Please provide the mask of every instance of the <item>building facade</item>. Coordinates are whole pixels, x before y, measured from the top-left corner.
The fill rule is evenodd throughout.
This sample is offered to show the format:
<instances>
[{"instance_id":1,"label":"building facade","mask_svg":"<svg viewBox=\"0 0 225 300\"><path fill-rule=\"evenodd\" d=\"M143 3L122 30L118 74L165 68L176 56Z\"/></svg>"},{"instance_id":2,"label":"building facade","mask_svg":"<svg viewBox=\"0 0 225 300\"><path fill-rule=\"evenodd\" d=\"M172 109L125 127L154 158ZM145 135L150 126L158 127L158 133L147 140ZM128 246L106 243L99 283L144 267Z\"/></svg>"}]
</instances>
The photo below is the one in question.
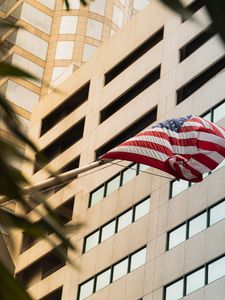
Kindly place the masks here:
<instances>
[{"instance_id":1,"label":"building facade","mask_svg":"<svg viewBox=\"0 0 225 300\"><path fill-rule=\"evenodd\" d=\"M222 164L212 174L207 174L201 183L195 184L176 180L167 174L146 166L127 162L114 161L53 189L46 193L49 202L59 215L66 209L67 214L62 217L63 223L84 223L79 232L70 236L71 241L78 247L76 252L68 252L76 267L59 260L54 250L44 240L36 241L18 232L15 237L17 244L16 275L35 299L50 300L98 300L167 300L186 299L223 300L225 292L225 190L223 179L225 171ZM219 38L214 32L205 9L200 0L186 1L198 22L184 20L170 12L156 0L152 0L146 8L126 23L120 31L100 46L89 61L73 72L57 89L42 97L32 116L30 133L48 158L45 165L61 172L88 164L117 144L147 127L160 121L195 113L221 125L225 126L225 94L224 90L225 70L224 48ZM34 163L33 167L24 164L24 171L35 183L45 179L48 175L44 168ZM34 222L39 222L38 218L30 211L30 216Z\"/></svg>"}]
</instances>

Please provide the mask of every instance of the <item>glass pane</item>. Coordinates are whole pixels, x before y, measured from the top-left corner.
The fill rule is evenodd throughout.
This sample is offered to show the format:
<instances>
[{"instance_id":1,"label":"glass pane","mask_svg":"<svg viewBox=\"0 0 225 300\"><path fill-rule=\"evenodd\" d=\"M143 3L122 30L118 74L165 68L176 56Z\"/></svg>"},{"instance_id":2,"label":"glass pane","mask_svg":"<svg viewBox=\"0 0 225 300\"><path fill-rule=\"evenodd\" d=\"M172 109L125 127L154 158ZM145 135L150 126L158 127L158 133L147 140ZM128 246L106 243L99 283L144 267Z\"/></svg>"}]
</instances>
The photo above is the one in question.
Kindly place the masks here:
<instances>
[{"instance_id":1,"label":"glass pane","mask_svg":"<svg viewBox=\"0 0 225 300\"><path fill-rule=\"evenodd\" d=\"M135 221L142 217L148 213L150 208L150 196L149 198L139 204L135 207Z\"/></svg>"},{"instance_id":2,"label":"glass pane","mask_svg":"<svg viewBox=\"0 0 225 300\"><path fill-rule=\"evenodd\" d=\"M172 184L172 197L174 197L178 194L182 192L188 188L189 186L189 185L188 181L182 180L178 180L180 181L174 181Z\"/></svg>"},{"instance_id":3,"label":"glass pane","mask_svg":"<svg viewBox=\"0 0 225 300\"><path fill-rule=\"evenodd\" d=\"M203 268L187 276L187 288L186 293L188 294L204 286L205 284L205 268Z\"/></svg>"},{"instance_id":4,"label":"glass pane","mask_svg":"<svg viewBox=\"0 0 225 300\"><path fill-rule=\"evenodd\" d=\"M130 168L124 171L123 173L123 177L122 184L124 184L129 181L136 177L137 171L137 166L136 164L134 165Z\"/></svg>"},{"instance_id":5,"label":"glass pane","mask_svg":"<svg viewBox=\"0 0 225 300\"><path fill-rule=\"evenodd\" d=\"M86 252L91 249L97 245L98 245L99 241L99 229L98 231L94 233L88 237L86 238L85 245L85 252Z\"/></svg>"},{"instance_id":6,"label":"glass pane","mask_svg":"<svg viewBox=\"0 0 225 300\"><path fill-rule=\"evenodd\" d=\"M79 300L80 300L84 299L93 294L94 280L95 279L92 279L90 280L84 284L82 285L81 285L80 289Z\"/></svg>"},{"instance_id":7,"label":"glass pane","mask_svg":"<svg viewBox=\"0 0 225 300\"><path fill-rule=\"evenodd\" d=\"M101 242L112 236L114 234L115 234L116 221L114 219L113 221L106 225L102 228L101 241Z\"/></svg>"},{"instance_id":8,"label":"glass pane","mask_svg":"<svg viewBox=\"0 0 225 300\"><path fill-rule=\"evenodd\" d=\"M206 120L211 121L212 116L211 112L209 112L205 115L203 115L203 118Z\"/></svg>"},{"instance_id":9,"label":"glass pane","mask_svg":"<svg viewBox=\"0 0 225 300\"><path fill-rule=\"evenodd\" d=\"M131 262L130 271L132 271L136 269L145 264L146 258L146 252L147 248L145 248L141 250L131 256Z\"/></svg>"},{"instance_id":10,"label":"glass pane","mask_svg":"<svg viewBox=\"0 0 225 300\"><path fill-rule=\"evenodd\" d=\"M170 249L181 243L186 240L186 224L183 225L169 233L169 249Z\"/></svg>"},{"instance_id":11,"label":"glass pane","mask_svg":"<svg viewBox=\"0 0 225 300\"><path fill-rule=\"evenodd\" d=\"M225 102L223 103L216 108L214 109L213 114L213 122L217 122L218 121L224 117L225 117Z\"/></svg>"},{"instance_id":12,"label":"glass pane","mask_svg":"<svg viewBox=\"0 0 225 300\"><path fill-rule=\"evenodd\" d=\"M111 180L107 183L106 191L106 195L108 195L120 187L120 173L119 175Z\"/></svg>"},{"instance_id":13,"label":"glass pane","mask_svg":"<svg viewBox=\"0 0 225 300\"><path fill-rule=\"evenodd\" d=\"M178 281L173 284L172 284L166 288L166 300L175 300L179 299L183 297L183 279L182 279Z\"/></svg>"},{"instance_id":14,"label":"glass pane","mask_svg":"<svg viewBox=\"0 0 225 300\"><path fill-rule=\"evenodd\" d=\"M126 259L117 264L113 267L113 281L114 281L122 277L128 273L128 258L126 258Z\"/></svg>"},{"instance_id":15,"label":"glass pane","mask_svg":"<svg viewBox=\"0 0 225 300\"><path fill-rule=\"evenodd\" d=\"M101 187L97 190L91 194L91 206L92 206L100 201L104 198L104 186Z\"/></svg>"},{"instance_id":16,"label":"glass pane","mask_svg":"<svg viewBox=\"0 0 225 300\"><path fill-rule=\"evenodd\" d=\"M110 281L111 269L110 269L106 270L106 271L102 273L97 276L96 285L96 291L100 290L101 289L110 284Z\"/></svg>"},{"instance_id":17,"label":"glass pane","mask_svg":"<svg viewBox=\"0 0 225 300\"><path fill-rule=\"evenodd\" d=\"M145 170L149 169L150 166L143 164L139 164L139 173L142 173L142 171L147 171Z\"/></svg>"},{"instance_id":18,"label":"glass pane","mask_svg":"<svg viewBox=\"0 0 225 300\"><path fill-rule=\"evenodd\" d=\"M206 229L207 225L207 214L206 212L202 214L193 219L189 222L189 232L188 234L189 238L200 232L205 229Z\"/></svg>"},{"instance_id":19,"label":"glass pane","mask_svg":"<svg viewBox=\"0 0 225 300\"><path fill-rule=\"evenodd\" d=\"M210 209L210 226L216 223L225 218L225 201L222 202L214 207Z\"/></svg>"},{"instance_id":20,"label":"glass pane","mask_svg":"<svg viewBox=\"0 0 225 300\"><path fill-rule=\"evenodd\" d=\"M222 257L222 258L210 264L209 263L208 270L208 283L210 283L215 280L221 278L223 276L225 276L225 257Z\"/></svg>"},{"instance_id":21,"label":"glass pane","mask_svg":"<svg viewBox=\"0 0 225 300\"><path fill-rule=\"evenodd\" d=\"M118 218L118 228L117 230L118 232L132 223L132 219L133 211L132 209L128 211L122 215Z\"/></svg>"}]
</instances>

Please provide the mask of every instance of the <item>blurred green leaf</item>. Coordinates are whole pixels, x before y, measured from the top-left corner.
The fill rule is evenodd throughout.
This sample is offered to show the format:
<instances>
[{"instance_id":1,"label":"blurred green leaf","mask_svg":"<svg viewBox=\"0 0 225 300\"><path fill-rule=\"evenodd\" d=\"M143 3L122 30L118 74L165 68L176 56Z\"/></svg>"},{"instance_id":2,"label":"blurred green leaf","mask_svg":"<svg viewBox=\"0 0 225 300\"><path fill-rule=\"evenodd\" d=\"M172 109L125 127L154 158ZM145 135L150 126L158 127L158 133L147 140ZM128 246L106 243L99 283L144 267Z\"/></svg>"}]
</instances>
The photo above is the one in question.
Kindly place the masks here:
<instances>
[{"instance_id":1,"label":"blurred green leaf","mask_svg":"<svg viewBox=\"0 0 225 300\"><path fill-rule=\"evenodd\" d=\"M25 71L18 67L12 65L12 64L5 62L1 62L0 65L0 76L20 77L24 77L32 79L34 79L38 80L38 79L29 73Z\"/></svg>"},{"instance_id":2,"label":"blurred green leaf","mask_svg":"<svg viewBox=\"0 0 225 300\"><path fill-rule=\"evenodd\" d=\"M222 39L224 42L225 44L225 1L223 0L218 0L214 1L210 0L205 0L206 6L207 9L210 16L213 21L213 25L215 29L220 35Z\"/></svg>"},{"instance_id":3,"label":"blurred green leaf","mask_svg":"<svg viewBox=\"0 0 225 300\"><path fill-rule=\"evenodd\" d=\"M192 15L192 13L186 8L185 7L180 0L160 0L160 1L175 12L179 14L184 18L187 19L191 17Z\"/></svg>"},{"instance_id":4,"label":"blurred green leaf","mask_svg":"<svg viewBox=\"0 0 225 300\"><path fill-rule=\"evenodd\" d=\"M0 283L1 281L0 288L0 299L5 300L33 300L25 290L23 286L14 278L12 274L8 271L4 265L0 262Z\"/></svg>"}]
</instances>

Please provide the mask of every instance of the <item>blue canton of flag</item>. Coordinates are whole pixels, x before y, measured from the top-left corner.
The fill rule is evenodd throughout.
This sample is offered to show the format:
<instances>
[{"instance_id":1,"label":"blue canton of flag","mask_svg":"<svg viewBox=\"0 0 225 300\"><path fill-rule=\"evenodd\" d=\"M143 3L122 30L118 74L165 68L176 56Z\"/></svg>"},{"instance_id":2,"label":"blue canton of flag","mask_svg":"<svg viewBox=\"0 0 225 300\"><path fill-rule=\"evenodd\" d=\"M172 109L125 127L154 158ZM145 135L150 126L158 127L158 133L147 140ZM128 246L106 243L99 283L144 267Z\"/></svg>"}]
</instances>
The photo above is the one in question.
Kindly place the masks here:
<instances>
[{"instance_id":1,"label":"blue canton of flag","mask_svg":"<svg viewBox=\"0 0 225 300\"><path fill-rule=\"evenodd\" d=\"M156 125L152 127L154 128L158 128L156 127L164 128L174 131L178 133L184 122L191 118L193 116L186 116L188 117L183 117L175 119L170 119L164 122L159 123Z\"/></svg>"}]
</instances>

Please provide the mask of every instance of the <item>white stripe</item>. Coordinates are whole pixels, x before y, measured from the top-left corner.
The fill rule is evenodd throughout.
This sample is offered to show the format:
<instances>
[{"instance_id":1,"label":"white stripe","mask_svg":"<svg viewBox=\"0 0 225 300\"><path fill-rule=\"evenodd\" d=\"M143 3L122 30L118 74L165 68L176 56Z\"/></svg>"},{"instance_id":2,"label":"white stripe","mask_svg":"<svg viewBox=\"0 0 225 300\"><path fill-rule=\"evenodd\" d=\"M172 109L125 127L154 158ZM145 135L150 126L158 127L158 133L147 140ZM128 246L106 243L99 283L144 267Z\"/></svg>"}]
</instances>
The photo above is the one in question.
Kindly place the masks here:
<instances>
[{"instance_id":1,"label":"white stripe","mask_svg":"<svg viewBox=\"0 0 225 300\"><path fill-rule=\"evenodd\" d=\"M143 147L131 146L119 146L113 149L114 150L109 151L109 153L118 152L125 153L129 153L136 154L144 156L153 158L161 161L164 162L169 158L169 156L161 152Z\"/></svg>"},{"instance_id":2,"label":"white stripe","mask_svg":"<svg viewBox=\"0 0 225 300\"><path fill-rule=\"evenodd\" d=\"M193 158L191 158L188 162L188 163L191 167L195 169L202 174L206 173L211 171L211 169L210 169L206 166L199 162Z\"/></svg>"},{"instance_id":3,"label":"white stripe","mask_svg":"<svg viewBox=\"0 0 225 300\"><path fill-rule=\"evenodd\" d=\"M213 134L202 132L200 132L199 136L199 140L205 141L220 145L220 146L224 147L225 150L225 139L223 139L223 138Z\"/></svg>"},{"instance_id":4,"label":"white stripe","mask_svg":"<svg viewBox=\"0 0 225 300\"><path fill-rule=\"evenodd\" d=\"M212 151L202 150L198 152L200 153L198 154L202 154L205 155L216 162L218 164L219 164L223 161L224 157L225 156L223 156L217 152L216 151Z\"/></svg>"}]
</instances>

